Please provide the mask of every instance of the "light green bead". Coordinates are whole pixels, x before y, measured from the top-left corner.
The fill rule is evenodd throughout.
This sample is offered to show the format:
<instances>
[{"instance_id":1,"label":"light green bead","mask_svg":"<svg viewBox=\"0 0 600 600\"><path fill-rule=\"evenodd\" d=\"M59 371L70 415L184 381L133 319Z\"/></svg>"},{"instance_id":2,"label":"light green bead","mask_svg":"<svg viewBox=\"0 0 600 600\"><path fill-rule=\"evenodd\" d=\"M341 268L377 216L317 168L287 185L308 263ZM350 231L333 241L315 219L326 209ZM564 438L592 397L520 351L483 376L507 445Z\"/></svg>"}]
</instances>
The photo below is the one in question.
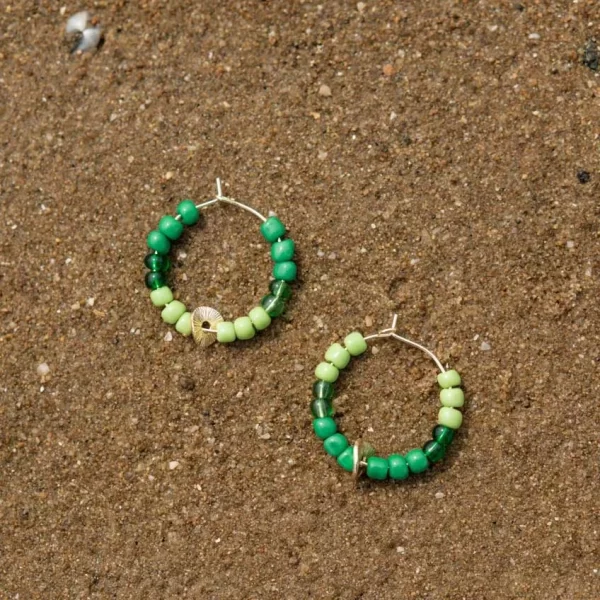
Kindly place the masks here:
<instances>
[{"instance_id":1,"label":"light green bead","mask_svg":"<svg viewBox=\"0 0 600 600\"><path fill-rule=\"evenodd\" d=\"M365 352L367 348L367 344L363 336L359 332L355 331L346 336L344 340L344 344L349 353L353 356L357 356Z\"/></svg>"},{"instance_id":2,"label":"light green bead","mask_svg":"<svg viewBox=\"0 0 600 600\"><path fill-rule=\"evenodd\" d=\"M452 369L438 375L437 379L440 387L445 388L457 387L461 385L461 378L456 370Z\"/></svg>"},{"instance_id":3,"label":"light green bead","mask_svg":"<svg viewBox=\"0 0 600 600\"><path fill-rule=\"evenodd\" d=\"M192 333L191 316L191 312L185 312L179 319L175 324L175 328L178 332L184 336L188 336Z\"/></svg>"},{"instance_id":4,"label":"light green bead","mask_svg":"<svg viewBox=\"0 0 600 600\"><path fill-rule=\"evenodd\" d=\"M255 329L259 331L266 329L271 323L272 319L263 307L258 306L249 311L249 317Z\"/></svg>"},{"instance_id":5,"label":"light green bead","mask_svg":"<svg viewBox=\"0 0 600 600\"><path fill-rule=\"evenodd\" d=\"M448 388L441 390L440 395L441 405L448 407L463 407L465 399L463 390L459 388Z\"/></svg>"},{"instance_id":6,"label":"light green bead","mask_svg":"<svg viewBox=\"0 0 600 600\"><path fill-rule=\"evenodd\" d=\"M179 319L186 311L186 307L181 301L173 300L164 307L161 313L161 316L164 321L169 324L175 324Z\"/></svg>"},{"instance_id":7,"label":"light green bead","mask_svg":"<svg viewBox=\"0 0 600 600\"><path fill-rule=\"evenodd\" d=\"M454 429L459 429L461 425L463 420L463 416L461 412L454 408L445 406L440 409L438 416L438 424L443 425L449 428Z\"/></svg>"},{"instance_id":8,"label":"light green bead","mask_svg":"<svg viewBox=\"0 0 600 600\"><path fill-rule=\"evenodd\" d=\"M236 341L236 336L234 324L233 322L225 321L217 323L216 329L217 333L217 340L222 343L230 343Z\"/></svg>"},{"instance_id":9,"label":"light green bead","mask_svg":"<svg viewBox=\"0 0 600 600\"><path fill-rule=\"evenodd\" d=\"M252 324L250 317L246 316L237 318L234 322L234 326L236 337L241 340L248 340L252 338L257 334Z\"/></svg>"},{"instance_id":10,"label":"light green bead","mask_svg":"<svg viewBox=\"0 0 600 600\"><path fill-rule=\"evenodd\" d=\"M315 375L317 378L330 383L334 383L338 379L339 375L339 370L333 365L327 362L322 362L315 368Z\"/></svg>"},{"instance_id":11,"label":"light green bead","mask_svg":"<svg viewBox=\"0 0 600 600\"><path fill-rule=\"evenodd\" d=\"M345 368L351 360L351 356L347 349L346 349L338 343L333 343L328 349L325 355L325 360L333 364L336 368L341 369Z\"/></svg>"},{"instance_id":12,"label":"light green bead","mask_svg":"<svg viewBox=\"0 0 600 600\"><path fill-rule=\"evenodd\" d=\"M150 293L150 297L153 304L158 307L162 307L164 306L173 300L173 294L171 290L168 286L164 286L154 290Z\"/></svg>"}]
</instances>

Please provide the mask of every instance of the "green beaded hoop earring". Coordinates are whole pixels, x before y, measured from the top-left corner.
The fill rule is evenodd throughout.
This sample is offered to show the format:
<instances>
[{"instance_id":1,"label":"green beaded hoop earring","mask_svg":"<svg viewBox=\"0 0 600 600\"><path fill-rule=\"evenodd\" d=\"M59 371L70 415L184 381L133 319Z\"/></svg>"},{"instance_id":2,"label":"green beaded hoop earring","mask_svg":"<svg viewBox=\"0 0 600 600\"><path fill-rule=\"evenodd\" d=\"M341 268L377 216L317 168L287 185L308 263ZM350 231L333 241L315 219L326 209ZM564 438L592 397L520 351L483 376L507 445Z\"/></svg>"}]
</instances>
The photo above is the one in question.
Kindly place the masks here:
<instances>
[{"instance_id":1,"label":"green beaded hoop earring","mask_svg":"<svg viewBox=\"0 0 600 600\"><path fill-rule=\"evenodd\" d=\"M313 429L317 437L322 441L327 454L337 459L338 464L345 470L353 473L356 478L365 472L368 477L375 480L403 480L408 478L410 473L418 474L424 472L431 466L444 458L447 449L463 421L463 415L458 409L464 405L464 392L460 389L461 379L457 371L445 369L439 360L431 351L419 344L398 335L396 329L398 315L394 315L392 326L377 333L364 337L357 331L350 333L344 340L344 346L335 342L325 353L325 361L320 363L315 370L317 380L313 386L313 399L311 405L311 411L313 415ZM405 455L392 454L385 458L376 456L372 445L360 441L351 446L345 436L339 432L335 421L333 404L334 386L341 370L347 366L352 358L363 354L367 348L367 341L379 338L393 338L424 351L436 364L440 372L437 378L441 391L440 396L442 406L438 415L438 422L432 433L432 439L426 442L423 447L410 450Z\"/></svg>"},{"instance_id":2,"label":"green beaded hoop earring","mask_svg":"<svg viewBox=\"0 0 600 600\"><path fill-rule=\"evenodd\" d=\"M216 341L224 343L250 339L269 326L273 318L280 316L285 308L285 302L291 297L292 291L290 283L296 280L297 267L293 259L295 247L292 239L284 239L286 228L278 218L273 216L267 218L253 208L222 194L220 179L216 179L217 197L197 205L191 200L184 200L178 204L176 216L165 216L160 219L157 229L150 232L147 237L147 244L151 252L144 258L144 263L149 270L145 277L146 286L151 290L150 297L153 304L162 309L161 318L184 336L192 334L195 341L205 348ZM192 226L200 220L200 210L218 203L232 204L249 212L261 220L260 231L267 242L271 244L270 254L274 262L272 274L274 278L270 284L270 294L263 297L259 305L250 310L248 315L240 317L231 322L225 321L220 313L212 307L202 306L190 313L183 303L175 299L171 290L167 285L167 273L171 265L168 256L172 242L177 240L183 234L184 226Z\"/></svg>"}]
</instances>

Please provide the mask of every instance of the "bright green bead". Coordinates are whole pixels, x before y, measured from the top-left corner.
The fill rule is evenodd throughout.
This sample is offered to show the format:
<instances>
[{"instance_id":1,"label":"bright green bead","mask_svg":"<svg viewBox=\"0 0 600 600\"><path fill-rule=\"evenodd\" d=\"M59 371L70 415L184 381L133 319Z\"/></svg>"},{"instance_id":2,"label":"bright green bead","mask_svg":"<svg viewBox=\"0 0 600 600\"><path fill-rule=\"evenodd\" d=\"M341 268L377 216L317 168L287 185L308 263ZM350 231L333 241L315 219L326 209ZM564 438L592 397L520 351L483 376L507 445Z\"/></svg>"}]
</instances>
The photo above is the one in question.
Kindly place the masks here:
<instances>
[{"instance_id":1,"label":"bright green bead","mask_svg":"<svg viewBox=\"0 0 600 600\"><path fill-rule=\"evenodd\" d=\"M334 420L331 417L315 418L313 424L313 429L317 437L322 440L326 439L337 432L337 426Z\"/></svg>"},{"instance_id":2,"label":"bright green bead","mask_svg":"<svg viewBox=\"0 0 600 600\"><path fill-rule=\"evenodd\" d=\"M284 300L289 299L292 294L292 290L290 286L286 281L278 280L272 280L269 286L271 293L275 296Z\"/></svg>"},{"instance_id":3,"label":"bright green bead","mask_svg":"<svg viewBox=\"0 0 600 600\"><path fill-rule=\"evenodd\" d=\"M433 439L437 441L443 445L443 446L448 447L454 438L455 432L454 430L442 425L438 425L433 428L432 435Z\"/></svg>"},{"instance_id":4,"label":"bright green bead","mask_svg":"<svg viewBox=\"0 0 600 600\"><path fill-rule=\"evenodd\" d=\"M167 278L165 274L166 273L149 271L145 276L145 284L147 288L153 290L165 286L167 282Z\"/></svg>"},{"instance_id":5,"label":"bright green bead","mask_svg":"<svg viewBox=\"0 0 600 600\"><path fill-rule=\"evenodd\" d=\"M324 448L327 453L331 456L336 457L340 455L349 445L347 440L344 434L336 433L324 440Z\"/></svg>"},{"instance_id":6,"label":"bright green bead","mask_svg":"<svg viewBox=\"0 0 600 600\"><path fill-rule=\"evenodd\" d=\"M181 301L173 300L166 305L161 312L161 316L164 321L169 324L175 324L179 319L186 311L186 307Z\"/></svg>"},{"instance_id":7,"label":"bright green bead","mask_svg":"<svg viewBox=\"0 0 600 600\"><path fill-rule=\"evenodd\" d=\"M317 398L312 401L310 406L311 410L314 417L319 418L329 417L334 414L334 410L331 401L323 398Z\"/></svg>"},{"instance_id":8,"label":"bright green bead","mask_svg":"<svg viewBox=\"0 0 600 600\"><path fill-rule=\"evenodd\" d=\"M338 379L339 375L339 370L335 366L330 364L326 362L322 362L315 368L315 375L317 378L330 383L334 383Z\"/></svg>"},{"instance_id":9,"label":"bright green bead","mask_svg":"<svg viewBox=\"0 0 600 600\"><path fill-rule=\"evenodd\" d=\"M372 456L367 459L367 468L366 473L369 478L377 480L383 480L387 479L389 466L388 461L384 458L379 457L375 456Z\"/></svg>"},{"instance_id":10,"label":"bright green bead","mask_svg":"<svg viewBox=\"0 0 600 600\"><path fill-rule=\"evenodd\" d=\"M177 209L177 213L181 216L181 220L184 224L189 226L193 225L197 223L200 217L199 211L196 207L194 202L188 199L189 200L184 200L178 204Z\"/></svg>"},{"instance_id":11,"label":"bright green bead","mask_svg":"<svg viewBox=\"0 0 600 600\"><path fill-rule=\"evenodd\" d=\"M350 362L351 356L347 349L346 349L338 343L333 343L328 349L325 355L325 360L333 364L336 368L341 369L345 368L348 364Z\"/></svg>"},{"instance_id":12,"label":"bright green bead","mask_svg":"<svg viewBox=\"0 0 600 600\"><path fill-rule=\"evenodd\" d=\"M355 331L347 335L344 340L344 345L348 351L352 356L357 356L365 352L367 348L367 344L363 336L359 332Z\"/></svg>"},{"instance_id":13,"label":"bright green bead","mask_svg":"<svg viewBox=\"0 0 600 600\"><path fill-rule=\"evenodd\" d=\"M338 455L337 460L338 464L345 470L349 472L353 472L354 462L354 449L352 446L348 446L342 453Z\"/></svg>"},{"instance_id":14,"label":"bright green bead","mask_svg":"<svg viewBox=\"0 0 600 600\"><path fill-rule=\"evenodd\" d=\"M408 465L406 459L401 455L397 454L393 454L388 456L389 471L389 475L391 479L398 480L404 480L408 478L409 474L409 470Z\"/></svg>"},{"instance_id":15,"label":"bright green bead","mask_svg":"<svg viewBox=\"0 0 600 600\"><path fill-rule=\"evenodd\" d=\"M148 234L147 239L147 243L148 247L158 253L163 255L168 253L171 245L169 240L164 234L157 230L153 230Z\"/></svg>"},{"instance_id":16,"label":"bright green bead","mask_svg":"<svg viewBox=\"0 0 600 600\"><path fill-rule=\"evenodd\" d=\"M276 263L273 267L272 274L274 278L288 282L295 280L297 275L297 267L296 262L290 261Z\"/></svg>"},{"instance_id":17,"label":"bright green bead","mask_svg":"<svg viewBox=\"0 0 600 600\"><path fill-rule=\"evenodd\" d=\"M150 271L155 272L166 272L170 269L171 263L169 259L164 255L153 253L148 253L144 259L144 264Z\"/></svg>"},{"instance_id":18,"label":"bright green bead","mask_svg":"<svg viewBox=\"0 0 600 600\"><path fill-rule=\"evenodd\" d=\"M254 327L257 331L261 331L267 328L271 323L271 318L265 309L261 306L257 306L250 311L248 315Z\"/></svg>"},{"instance_id":19,"label":"bright green bead","mask_svg":"<svg viewBox=\"0 0 600 600\"><path fill-rule=\"evenodd\" d=\"M178 320L175 325L175 329L184 336L188 336L192 333L191 316L191 312L185 312Z\"/></svg>"},{"instance_id":20,"label":"bright green bead","mask_svg":"<svg viewBox=\"0 0 600 600\"><path fill-rule=\"evenodd\" d=\"M441 405L449 407L463 407L465 399L463 390L460 388L448 388L441 390L440 395Z\"/></svg>"},{"instance_id":21,"label":"bright green bead","mask_svg":"<svg viewBox=\"0 0 600 600\"><path fill-rule=\"evenodd\" d=\"M282 222L276 217L269 217L265 222L261 224L260 229L261 233L268 243L274 243L285 234L286 229Z\"/></svg>"},{"instance_id":22,"label":"bright green bead","mask_svg":"<svg viewBox=\"0 0 600 600\"><path fill-rule=\"evenodd\" d=\"M440 442L433 440L429 440L423 447L423 451L427 458L430 463L434 463L438 462L444 458L446 449Z\"/></svg>"},{"instance_id":23,"label":"bright green bead","mask_svg":"<svg viewBox=\"0 0 600 600\"><path fill-rule=\"evenodd\" d=\"M254 337L256 333L251 320L249 316L238 317L234 322L234 326L235 332L237 339L242 340L248 340Z\"/></svg>"},{"instance_id":24,"label":"bright green bead","mask_svg":"<svg viewBox=\"0 0 600 600\"><path fill-rule=\"evenodd\" d=\"M264 296L261 302L261 306L265 309L269 316L273 318L277 317L281 315L285 309L285 304L282 299L272 295Z\"/></svg>"},{"instance_id":25,"label":"bright green bead","mask_svg":"<svg viewBox=\"0 0 600 600\"><path fill-rule=\"evenodd\" d=\"M179 238L183 232L184 228L182 223L170 215L166 215L161 218L158 225L158 230L162 233L168 238L173 241L179 239Z\"/></svg>"},{"instance_id":26,"label":"bright green bead","mask_svg":"<svg viewBox=\"0 0 600 600\"><path fill-rule=\"evenodd\" d=\"M278 263L281 262L289 261L293 258L295 247L293 240L289 239L286 239L281 241L273 243L271 247L271 257L273 261Z\"/></svg>"},{"instance_id":27,"label":"bright green bead","mask_svg":"<svg viewBox=\"0 0 600 600\"><path fill-rule=\"evenodd\" d=\"M437 378L440 387L445 388L457 387L461 385L461 378L456 370L452 369L439 374Z\"/></svg>"},{"instance_id":28,"label":"bright green bead","mask_svg":"<svg viewBox=\"0 0 600 600\"><path fill-rule=\"evenodd\" d=\"M408 452L405 456L406 461L411 472L414 473L420 473L425 471L429 467L429 463L425 454L422 449L413 449Z\"/></svg>"},{"instance_id":29,"label":"bright green bead","mask_svg":"<svg viewBox=\"0 0 600 600\"><path fill-rule=\"evenodd\" d=\"M438 414L438 424L443 425L450 428L455 430L460 428L461 424L462 426L463 417L462 413L456 409L451 407L442 407Z\"/></svg>"},{"instance_id":30,"label":"bright green bead","mask_svg":"<svg viewBox=\"0 0 600 600\"><path fill-rule=\"evenodd\" d=\"M317 380L313 385L313 394L315 398L323 398L327 400L331 400L334 395L334 387L332 383L320 380Z\"/></svg>"},{"instance_id":31,"label":"bright green bead","mask_svg":"<svg viewBox=\"0 0 600 600\"><path fill-rule=\"evenodd\" d=\"M173 300L173 294L171 290L168 286L164 286L154 290L150 293L150 297L152 302L155 306L160 307L164 306L169 303Z\"/></svg>"},{"instance_id":32,"label":"bright green bead","mask_svg":"<svg viewBox=\"0 0 600 600\"><path fill-rule=\"evenodd\" d=\"M218 322L216 327L217 333L217 340L222 343L230 343L236 341L236 334L234 324L235 323L227 321Z\"/></svg>"}]
</instances>

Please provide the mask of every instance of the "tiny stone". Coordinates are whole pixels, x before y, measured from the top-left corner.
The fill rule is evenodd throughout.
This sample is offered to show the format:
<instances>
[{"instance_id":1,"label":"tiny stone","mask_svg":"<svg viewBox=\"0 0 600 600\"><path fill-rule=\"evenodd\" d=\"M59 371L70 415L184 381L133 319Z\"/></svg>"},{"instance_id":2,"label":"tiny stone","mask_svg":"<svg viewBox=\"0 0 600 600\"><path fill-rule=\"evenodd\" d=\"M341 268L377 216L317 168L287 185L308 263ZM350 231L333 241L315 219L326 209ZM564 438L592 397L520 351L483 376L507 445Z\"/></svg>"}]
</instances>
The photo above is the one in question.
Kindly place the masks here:
<instances>
[{"instance_id":1,"label":"tiny stone","mask_svg":"<svg viewBox=\"0 0 600 600\"><path fill-rule=\"evenodd\" d=\"M46 376L50 371L48 364L44 362L39 365L38 366L36 370L38 375L42 377Z\"/></svg>"},{"instance_id":2,"label":"tiny stone","mask_svg":"<svg viewBox=\"0 0 600 600\"><path fill-rule=\"evenodd\" d=\"M539 40L541 37L539 33L531 33L528 35L528 39L533 40Z\"/></svg>"},{"instance_id":3,"label":"tiny stone","mask_svg":"<svg viewBox=\"0 0 600 600\"><path fill-rule=\"evenodd\" d=\"M178 461L174 460L175 461L170 461L168 465L169 466L169 470L173 470L177 468L180 464Z\"/></svg>"},{"instance_id":4,"label":"tiny stone","mask_svg":"<svg viewBox=\"0 0 600 600\"><path fill-rule=\"evenodd\" d=\"M575 246L575 242L570 240L566 242L566 247L569 249L573 249Z\"/></svg>"},{"instance_id":5,"label":"tiny stone","mask_svg":"<svg viewBox=\"0 0 600 600\"><path fill-rule=\"evenodd\" d=\"M364 12L367 6L366 3L362 2L358 2L356 6L357 6L357 10L361 13L365 13Z\"/></svg>"},{"instance_id":6,"label":"tiny stone","mask_svg":"<svg viewBox=\"0 0 600 600\"><path fill-rule=\"evenodd\" d=\"M405 552L405 548L402 546L398 546L396 549L397 553L402 554L406 553Z\"/></svg>"},{"instance_id":7,"label":"tiny stone","mask_svg":"<svg viewBox=\"0 0 600 600\"><path fill-rule=\"evenodd\" d=\"M331 260L335 260L337 258L337 254L335 252L331 252L328 256L328 259Z\"/></svg>"},{"instance_id":8,"label":"tiny stone","mask_svg":"<svg viewBox=\"0 0 600 600\"><path fill-rule=\"evenodd\" d=\"M325 252L321 250L318 250L317 253L317 257L322 258L324 255L325 257Z\"/></svg>"},{"instance_id":9,"label":"tiny stone","mask_svg":"<svg viewBox=\"0 0 600 600\"><path fill-rule=\"evenodd\" d=\"M320 160L324 160L327 158L328 154L326 151L320 150L318 152L318 159Z\"/></svg>"},{"instance_id":10,"label":"tiny stone","mask_svg":"<svg viewBox=\"0 0 600 600\"><path fill-rule=\"evenodd\" d=\"M380 350L379 347L375 346L373 346L371 351L373 355L374 355L378 354Z\"/></svg>"},{"instance_id":11,"label":"tiny stone","mask_svg":"<svg viewBox=\"0 0 600 600\"><path fill-rule=\"evenodd\" d=\"M491 346L488 342L484 341L483 340L480 347L482 351L487 351L491 350Z\"/></svg>"},{"instance_id":12,"label":"tiny stone","mask_svg":"<svg viewBox=\"0 0 600 600\"><path fill-rule=\"evenodd\" d=\"M435 494L435 498L437 499L441 499L444 498L445 494L442 492L438 492Z\"/></svg>"},{"instance_id":13,"label":"tiny stone","mask_svg":"<svg viewBox=\"0 0 600 600\"><path fill-rule=\"evenodd\" d=\"M591 177L589 172L588 172L584 170L579 170L577 174L578 181L582 184L584 184L589 182Z\"/></svg>"},{"instance_id":14,"label":"tiny stone","mask_svg":"<svg viewBox=\"0 0 600 600\"><path fill-rule=\"evenodd\" d=\"M329 97L332 95L331 88L324 84L320 86L319 91L319 95L325 97Z\"/></svg>"},{"instance_id":15,"label":"tiny stone","mask_svg":"<svg viewBox=\"0 0 600 600\"><path fill-rule=\"evenodd\" d=\"M86 306L91 307L93 307L95 302L95 298L91 297L86 300Z\"/></svg>"},{"instance_id":16,"label":"tiny stone","mask_svg":"<svg viewBox=\"0 0 600 600\"><path fill-rule=\"evenodd\" d=\"M168 180L172 179L174 177L174 173L172 171L168 171L165 175L165 179Z\"/></svg>"},{"instance_id":17,"label":"tiny stone","mask_svg":"<svg viewBox=\"0 0 600 600\"><path fill-rule=\"evenodd\" d=\"M295 363L294 367L295 371L303 371L305 366L300 363Z\"/></svg>"},{"instance_id":18,"label":"tiny stone","mask_svg":"<svg viewBox=\"0 0 600 600\"><path fill-rule=\"evenodd\" d=\"M186 257L187 259L187 254L185 251L181 250L177 253L177 259L180 260L184 260Z\"/></svg>"},{"instance_id":19,"label":"tiny stone","mask_svg":"<svg viewBox=\"0 0 600 600\"><path fill-rule=\"evenodd\" d=\"M173 339L173 335L171 331L168 331L163 338L165 342L171 342Z\"/></svg>"},{"instance_id":20,"label":"tiny stone","mask_svg":"<svg viewBox=\"0 0 600 600\"><path fill-rule=\"evenodd\" d=\"M373 318L370 316L366 316L365 319L365 325L368 327L372 327L373 325Z\"/></svg>"},{"instance_id":21,"label":"tiny stone","mask_svg":"<svg viewBox=\"0 0 600 600\"><path fill-rule=\"evenodd\" d=\"M393 65L388 63L383 66L383 72L384 76L388 77L392 77L395 73L395 70Z\"/></svg>"}]
</instances>

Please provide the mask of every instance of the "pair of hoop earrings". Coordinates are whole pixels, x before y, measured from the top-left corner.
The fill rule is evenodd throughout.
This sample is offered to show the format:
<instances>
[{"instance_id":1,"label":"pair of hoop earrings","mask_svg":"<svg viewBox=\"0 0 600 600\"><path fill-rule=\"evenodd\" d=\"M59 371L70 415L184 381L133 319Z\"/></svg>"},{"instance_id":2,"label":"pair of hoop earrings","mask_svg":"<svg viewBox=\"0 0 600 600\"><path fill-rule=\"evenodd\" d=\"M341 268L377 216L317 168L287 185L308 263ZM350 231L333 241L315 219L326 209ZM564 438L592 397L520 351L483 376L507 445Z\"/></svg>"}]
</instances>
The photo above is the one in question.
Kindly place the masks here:
<instances>
[{"instance_id":1,"label":"pair of hoop earrings","mask_svg":"<svg viewBox=\"0 0 600 600\"><path fill-rule=\"evenodd\" d=\"M315 369L316 380L313 385L313 397L310 407L313 417L313 429L318 439L322 440L326 453L337 460L338 464L357 478L364 474L375 480L405 480L412 474L422 473L444 458L447 450L463 420L463 415L458 409L463 407L465 398L461 387L461 377L455 369L446 370L437 357L425 347L399 335L397 331L397 315L394 315L391 327L365 337L357 330L346 336L343 344L335 343L328 348L323 361ZM143 260L148 270L145 279L153 305L160 308L162 319L184 336L191 336L203 349L216 341L224 343L251 339L259 332L267 328L272 320L284 313L286 302L292 295L291 285L297 278L297 266L293 260L295 249L293 239L285 237L286 228L276 216L265 217L252 207L223 195L220 180L217 178L217 197L196 205L192 200L184 200L178 204L176 216L162 216L156 229L147 235L147 245L151 252ZM423 351L433 360L440 372L436 379L440 387L441 407L438 414L438 421L432 432L432 438L421 447L410 450L405 454L391 454L386 457L378 456L370 444L360 441L351 446L345 436L338 431L333 403L335 382L352 359L366 353L368 341L383 338L395 339ZM183 303L176 299L167 283L167 274L171 266L168 256L172 243L180 238L186 226L193 226L199 221L202 210L218 203L230 204L249 212L261 220L260 230L265 240L271 245L270 254L274 264L268 294L246 315L231 321L225 321L219 311L212 307L202 306L190 312Z\"/></svg>"}]
</instances>

